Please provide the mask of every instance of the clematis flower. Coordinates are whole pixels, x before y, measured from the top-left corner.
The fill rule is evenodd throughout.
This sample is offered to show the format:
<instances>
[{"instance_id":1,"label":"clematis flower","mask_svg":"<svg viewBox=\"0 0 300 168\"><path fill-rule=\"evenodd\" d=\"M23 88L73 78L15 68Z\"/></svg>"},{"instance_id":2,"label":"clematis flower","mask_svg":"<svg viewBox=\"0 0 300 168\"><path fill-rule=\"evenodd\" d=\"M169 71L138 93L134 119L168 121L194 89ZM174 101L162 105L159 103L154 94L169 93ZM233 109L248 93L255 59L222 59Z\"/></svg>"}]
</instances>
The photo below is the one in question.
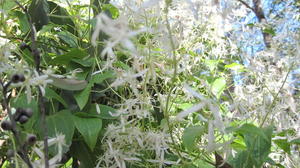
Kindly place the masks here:
<instances>
[{"instance_id":1,"label":"clematis flower","mask_svg":"<svg viewBox=\"0 0 300 168\"><path fill-rule=\"evenodd\" d=\"M106 43L106 45L101 54L103 56L107 54L111 56L114 56L113 51L112 49L117 45L119 44L126 49L127 49L132 52L135 52L135 46L131 40L129 39L147 30L148 29L144 28L134 31L129 28L127 19L125 16L121 16L115 20L108 17L105 13L101 13L96 17L97 21L96 26L91 39L92 45L96 46L97 45L96 41L101 31L105 33L105 34L109 36L109 38Z\"/></svg>"},{"instance_id":2,"label":"clematis flower","mask_svg":"<svg viewBox=\"0 0 300 168\"><path fill-rule=\"evenodd\" d=\"M54 82L50 79L48 79L48 75L44 74L43 75L39 75L35 70L34 73L30 78L28 76L25 81L21 84L14 85L14 86L21 85L21 86L26 88L27 100L29 102L31 102L32 92L31 87L34 86L38 86L41 91L42 95L45 96L45 89L48 83Z\"/></svg>"}]
</instances>

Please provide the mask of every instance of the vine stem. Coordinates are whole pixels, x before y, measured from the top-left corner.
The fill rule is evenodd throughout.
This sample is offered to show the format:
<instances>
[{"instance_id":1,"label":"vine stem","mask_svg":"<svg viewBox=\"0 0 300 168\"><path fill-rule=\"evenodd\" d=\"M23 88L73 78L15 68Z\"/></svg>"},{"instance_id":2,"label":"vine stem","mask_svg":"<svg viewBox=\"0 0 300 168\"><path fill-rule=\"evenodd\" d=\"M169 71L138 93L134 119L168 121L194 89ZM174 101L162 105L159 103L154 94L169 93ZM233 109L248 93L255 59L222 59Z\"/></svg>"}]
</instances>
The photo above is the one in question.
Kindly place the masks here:
<instances>
[{"instance_id":1,"label":"vine stem","mask_svg":"<svg viewBox=\"0 0 300 168\"><path fill-rule=\"evenodd\" d=\"M165 115L169 132L171 139L171 140L174 145L176 144L175 140L173 136L173 132L172 127L170 122L169 113L169 106L172 92L176 87L176 85L174 85L176 79L177 73L177 63L176 50L174 42L172 37L172 33L170 24L168 19L169 7L171 2L169 0L165 0L166 6L164 12L165 10L165 14L166 24L170 41L172 50L173 64L174 70L172 78L172 84L175 86L171 87L171 88L167 96L165 111ZM181 160L185 160L184 159L180 152L178 148L175 148L176 151Z\"/></svg>"},{"instance_id":2,"label":"vine stem","mask_svg":"<svg viewBox=\"0 0 300 168\"><path fill-rule=\"evenodd\" d=\"M49 160L48 133L48 129L46 123L46 113L43 96L42 94L42 90L38 87L38 102L41 115L41 126L43 130L43 134L44 150L45 168L49 168ZM23 11L26 14L30 27L31 43L32 53L34 57L35 63L35 68L39 75L40 74L42 73L40 67L41 60L41 56L39 51L37 47L36 34L36 30L31 18L31 17L28 12L27 8L26 8L22 5L16 0L15 1L15 2Z\"/></svg>"},{"instance_id":3,"label":"vine stem","mask_svg":"<svg viewBox=\"0 0 300 168\"><path fill-rule=\"evenodd\" d=\"M15 139L17 144L21 146L22 146L21 141L20 134L17 128L16 122L12 113L9 105L9 101L7 96L8 90L7 90L11 83L11 82L4 84L2 80L0 78L0 84L2 87L3 100L2 105L4 109L5 110L6 110L10 121L12 125L12 129L11 130ZM21 147L15 151L21 156L22 160L26 163L29 168L33 168L33 167L29 158L27 154L27 150L22 147ZM15 145L14 140L12 140L14 145L13 145L15 149ZM16 160L16 164L18 164L17 162Z\"/></svg>"},{"instance_id":4,"label":"vine stem","mask_svg":"<svg viewBox=\"0 0 300 168\"><path fill-rule=\"evenodd\" d=\"M274 98L272 102L268 108L268 110L261 123L260 126L261 127L263 126L267 118L270 114L271 113L271 109L274 107L280 92L284 86L290 73L292 69L293 65L292 65L289 69L287 73L281 86L278 91L274 97Z\"/></svg>"}]
</instances>

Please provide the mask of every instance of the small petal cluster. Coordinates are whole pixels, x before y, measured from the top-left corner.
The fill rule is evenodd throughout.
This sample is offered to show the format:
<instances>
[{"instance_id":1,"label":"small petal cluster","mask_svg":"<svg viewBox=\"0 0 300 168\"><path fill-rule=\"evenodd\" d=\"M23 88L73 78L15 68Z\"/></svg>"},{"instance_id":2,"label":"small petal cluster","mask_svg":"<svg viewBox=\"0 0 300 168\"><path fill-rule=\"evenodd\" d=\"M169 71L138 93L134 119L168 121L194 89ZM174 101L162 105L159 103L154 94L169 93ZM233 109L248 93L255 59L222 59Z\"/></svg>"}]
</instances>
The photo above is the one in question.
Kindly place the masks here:
<instances>
[{"instance_id":1,"label":"small petal cluster","mask_svg":"<svg viewBox=\"0 0 300 168\"><path fill-rule=\"evenodd\" d=\"M166 165L176 164L176 161L165 160L165 153L168 153L169 146L168 145L170 139L167 133L163 132L143 131L138 127L127 125L125 127L117 126L112 124L108 126L103 147L106 152L99 158L99 162L97 167L126 168L126 163L132 163L137 165L144 164L143 161L144 160L155 165L158 165L158 167L162 167Z\"/></svg>"},{"instance_id":2,"label":"small petal cluster","mask_svg":"<svg viewBox=\"0 0 300 168\"><path fill-rule=\"evenodd\" d=\"M57 150L57 154L56 155L49 159L49 168L55 168L59 166L59 162L61 161L63 153L63 147L65 147L66 146L65 141L65 136L61 134L58 134L56 137L48 139L48 143L49 147L50 147L54 146ZM39 156L40 159L36 160L34 160L33 164L34 168L44 168L45 166L45 160L43 150L44 146L43 142L39 142L36 147L33 148L33 150L37 156Z\"/></svg>"}]
</instances>

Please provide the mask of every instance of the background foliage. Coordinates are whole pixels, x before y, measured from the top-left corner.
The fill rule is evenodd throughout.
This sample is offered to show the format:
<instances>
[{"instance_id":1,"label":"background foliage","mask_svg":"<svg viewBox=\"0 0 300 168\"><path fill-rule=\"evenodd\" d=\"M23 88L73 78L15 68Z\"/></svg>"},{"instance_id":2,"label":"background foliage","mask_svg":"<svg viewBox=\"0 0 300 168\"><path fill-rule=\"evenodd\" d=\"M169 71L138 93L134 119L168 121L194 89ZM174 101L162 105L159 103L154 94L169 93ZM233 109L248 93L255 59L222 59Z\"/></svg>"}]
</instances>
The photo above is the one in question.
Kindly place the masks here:
<instances>
[{"instance_id":1,"label":"background foliage","mask_svg":"<svg viewBox=\"0 0 300 168\"><path fill-rule=\"evenodd\" d=\"M1 121L13 123L12 130L2 126L0 137L0 159L1 167L105 167L119 168L132 167L199 167L203 168L222 167L250 168L255 167L300 167L299 145L300 141L299 98L299 0L280 1L274 0L215 0L211 1L193 0L127 0L119 1L97 0L84 1L40 0L0 0L1 11L0 46ZM17 118L18 109L32 109L32 115L23 123ZM27 138L33 134L38 142L31 143ZM15 80L18 75L24 76L24 80Z\"/></svg>"}]
</instances>

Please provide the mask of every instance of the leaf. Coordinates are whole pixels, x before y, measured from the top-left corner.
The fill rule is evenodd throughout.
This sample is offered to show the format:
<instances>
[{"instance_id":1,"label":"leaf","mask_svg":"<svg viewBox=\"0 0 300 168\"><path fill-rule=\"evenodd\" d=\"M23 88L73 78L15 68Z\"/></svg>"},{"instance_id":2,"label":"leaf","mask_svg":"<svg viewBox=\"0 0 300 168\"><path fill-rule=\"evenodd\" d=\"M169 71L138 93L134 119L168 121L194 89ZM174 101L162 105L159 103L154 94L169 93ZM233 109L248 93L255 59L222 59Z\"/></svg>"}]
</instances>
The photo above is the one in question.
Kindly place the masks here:
<instances>
[{"instance_id":1,"label":"leaf","mask_svg":"<svg viewBox=\"0 0 300 168\"><path fill-rule=\"evenodd\" d=\"M247 149L242 151L238 153L236 157L230 162L233 167L260 167L268 160L268 156L271 151L271 141L273 129L273 127L259 128L251 124L243 124L241 127L236 129L235 132L242 134L244 138L245 143L247 147Z\"/></svg>"},{"instance_id":2,"label":"leaf","mask_svg":"<svg viewBox=\"0 0 300 168\"><path fill-rule=\"evenodd\" d=\"M240 64L236 63L232 63L232 64L225 65L225 68L234 70L235 71L239 71L244 69L244 66Z\"/></svg>"},{"instance_id":3,"label":"leaf","mask_svg":"<svg viewBox=\"0 0 300 168\"><path fill-rule=\"evenodd\" d=\"M268 156L271 151L271 141L273 129L272 127L268 127L266 128L258 128L264 133L264 137L259 134L245 134L244 136L245 142L247 146L247 151L252 159L255 167L261 167L266 160L267 160Z\"/></svg>"},{"instance_id":4,"label":"leaf","mask_svg":"<svg viewBox=\"0 0 300 168\"><path fill-rule=\"evenodd\" d=\"M48 87L44 90L46 91L45 93L45 97L47 97L49 99L55 99L61 103L62 104L63 104L66 109L68 106L64 99L57 94L56 92Z\"/></svg>"},{"instance_id":5,"label":"leaf","mask_svg":"<svg viewBox=\"0 0 300 168\"><path fill-rule=\"evenodd\" d=\"M102 4L102 10L105 11L109 11L111 15L112 18L115 19L119 17L119 12L118 8L117 8L111 4Z\"/></svg>"},{"instance_id":6,"label":"leaf","mask_svg":"<svg viewBox=\"0 0 300 168\"><path fill-rule=\"evenodd\" d=\"M71 148L70 146L70 151L71 155L80 161L80 165L79 168L90 168L95 167L94 163L95 163L97 158L96 157L86 144L82 141L74 141L72 144Z\"/></svg>"},{"instance_id":7,"label":"leaf","mask_svg":"<svg viewBox=\"0 0 300 168\"><path fill-rule=\"evenodd\" d=\"M25 14L19 11L16 11L15 13L19 20L20 30L21 28L22 33L26 33L30 30L30 26L28 22L28 19Z\"/></svg>"},{"instance_id":8,"label":"leaf","mask_svg":"<svg viewBox=\"0 0 300 168\"><path fill-rule=\"evenodd\" d=\"M300 145L300 138L295 139L290 141L291 144L295 144Z\"/></svg>"},{"instance_id":9,"label":"leaf","mask_svg":"<svg viewBox=\"0 0 300 168\"><path fill-rule=\"evenodd\" d=\"M51 1L48 1L49 6L51 15L49 17L51 22L58 25L62 25L67 27L67 30L73 34L75 34L75 25L69 14L66 9L65 9L59 5ZM62 17L56 17L52 15L60 16L64 16Z\"/></svg>"},{"instance_id":10,"label":"leaf","mask_svg":"<svg viewBox=\"0 0 300 168\"><path fill-rule=\"evenodd\" d=\"M72 49L68 52L62 55L60 55L55 58L51 61L52 64L63 65L61 64L65 65L68 65L71 60L74 59L82 59L87 56L88 56L88 53L84 50L78 48L74 48Z\"/></svg>"},{"instance_id":11,"label":"leaf","mask_svg":"<svg viewBox=\"0 0 300 168\"><path fill-rule=\"evenodd\" d=\"M213 83L211 87L213 95L214 94L218 99L224 90L226 86L226 79L223 77L219 77L221 78L217 78Z\"/></svg>"},{"instance_id":12,"label":"leaf","mask_svg":"<svg viewBox=\"0 0 300 168\"><path fill-rule=\"evenodd\" d=\"M78 43L76 37L77 36L75 36L71 33L67 31L61 31L57 33L58 38L59 38L64 42L70 46L72 48L78 47Z\"/></svg>"},{"instance_id":13,"label":"leaf","mask_svg":"<svg viewBox=\"0 0 300 168\"><path fill-rule=\"evenodd\" d=\"M3 0L1 4L1 9L5 11L8 11L15 7L17 4L16 5L15 1L12 1L8 0L7 2L6 0L4 4Z\"/></svg>"},{"instance_id":14,"label":"leaf","mask_svg":"<svg viewBox=\"0 0 300 168\"><path fill-rule=\"evenodd\" d=\"M266 33L271 34L269 35L275 36L276 34L274 29L272 28L267 28L263 29L263 32Z\"/></svg>"},{"instance_id":15,"label":"leaf","mask_svg":"<svg viewBox=\"0 0 300 168\"><path fill-rule=\"evenodd\" d=\"M76 127L83 137L85 141L91 150L93 151L97 141L98 135L102 127L102 120L98 118L84 118L76 116L73 116L75 124Z\"/></svg>"},{"instance_id":16,"label":"leaf","mask_svg":"<svg viewBox=\"0 0 300 168\"><path fill-rule=\"evenodd\" d=\"M49 80L50 78L53 82L49 83L54 86L65 90L76 91L81 90L85 88L86 88L87 84L88 83L84 80L79 80L63 78L59 78L51 75L49 75Z\"/></svg>"},{"instance_id":17,"label":"leaf","mask_svg":"<svg viewBox=\"0 0 300 168\"><path fill-rule=\"evenodd\" d=\"M245 135L245 134L258 135L262 137L266 140L268 140L268 137L264 134L263 130L259 128L252 124L243 124L243 125L235 130L237 133L241 133L241 134Z\"/></svg>"},{"instance_id":18,"label":"leaf","mask_svg":"<svg viewBox=\"0 0 300 168\"><path fill-rule=\"evenodd\" d=\"M120 68L124 70L130 70L130 67L126 64L120 61L116 61L116 63L115 61L113 65L118 68Z\"/></svg>"},{"instance_id":19,"label":"leaf","mask_svg":"<svg viewBox=\"0 0 300 168\"><path fill-rule=\"evenodd\" d=\"M105 80L109 78L115 77L114 76L114 72L112 71L106 71L106 72L99 74L101 73L93 75L91 80L93 83L100 84Z\"/></svg>"},{"instance_id":20,"label":"leaf","mask_svg":"<svg viewBox=\"0 0 300 168\"><path fill-rule=\"evenodd\" d=\"M237 153L235 158L231 159L229 162L230 165L232 165L232 167L237 168L251 168L255 167L253 166L254 164L252 158L248 155L251 155L246 151L241 151Z\"/></svg>"},{"instance_id":21,"label":"leaf","mask_svg":"<svg viewBox=\"0 0 300 168\"><path fill-rule=\"evenodd\" d=\"M91 83L89 83L86 88L82 91L74 94L74 97L81 111L84 108L87 103L89 99L90 94L93 84Z\"/></svg>"},{"instance_id":22,"label":"leaf","mask_svg":"<svg viewBox=\"0 0 300 168\"><path fill-rule=\"evenodd\" d=\"M71 61L80 65L84 67L92 67L95 61L94 58L91 58L87 59L72 59ZM77 64L76 66L78 66Z\"/></svg>"},{"instance_id":23,"label":"leaf","mask_svg":"<svg viewBox=\"0 0 300 168\"><path fill-rule=\"evenodd\" d=\"M30 4L28 12L31 18L31 19L34 24L37 31L41 30L43 26L48 24L49 20L48 13L49 15L49 9L48 4L46 0L32 0L31 4Z\"/></svg>"},{"instance_id":24,"label":"leaf","mask_svg":"<svg viewBox=\"0 0 300 168\"><path fill-rule=\"evenodd\" d=\"M220 60L210 60L206 59L205 62L206 66L209 66L207 67L211 70L209 71L214 71L215 67L216 69L218 64L219 64Z\"/></svg>"},{"instance_id":25,"label":"leaf","mask_svg":"<svg viewBox=\"0 0 300 168\"><path fill-rule=\"evenodd\" d=\"M195 149L196 143L196 139L198 138L204 133L205 129L201 126L191 126L193 127L189 127L185 128L184 132L183 133L182 140L183 138L183 144L189 151L193 151Z\"/></svg>"},{"instance_id":26,"label":"leaf","mask_svg":"<svg viewBox=\"0 0 300 168\"><path fill-rule=\"evenodd\" d=\"M286 140L288 139L275 139L277 140L273 140L273 141L276 145L287 153L290 154L290 143Z\"/></svg>"},{"instance_id":27,"label":"leaf","mask_svg":"<svg viewBox=\"0 0 300 168\"><path fill-rule=\"evenodd\" d=\"M96 108L96 104L92 104L92 105L89 111L90 114L95 114L99 117L103 119L117 119L118 117L119 116L113 116L110 114L114 114L116 115L117 113L117 111L113 108L109 106L100 104L98 104L100 110L100 114L98 114Z\"/></svg>"},{"instance_id":28,"label":"leaf","mask_svg":"<svg viewBox=\"0 0 300 168\"><path fill-rule=\"evenodd\" d=\"M48 116L46 120L48 129L48 136L51 137L56 137L57 134L61 134L65 135L65 142L67 146L67 147L71 145L74 132L75 128L72 116L70 111L66 110L62 110L54 114L55 115ZM67 148L64 148L64 151L67 151ZM41 133L43 135L42 131ZM39 130L41 131L43 130Z\"/></svg>"},{"instance_id":29,"label":"leaf","mask_svg":"<svg viewBox=\"0 0 300 168\"><path fill-rule=\"evenodd\" d=\"M277 163L269 157L268 158L266 162L273 166L275 166L279 168L286 168L282 165Z\"/></svg>"}]
</instances>

